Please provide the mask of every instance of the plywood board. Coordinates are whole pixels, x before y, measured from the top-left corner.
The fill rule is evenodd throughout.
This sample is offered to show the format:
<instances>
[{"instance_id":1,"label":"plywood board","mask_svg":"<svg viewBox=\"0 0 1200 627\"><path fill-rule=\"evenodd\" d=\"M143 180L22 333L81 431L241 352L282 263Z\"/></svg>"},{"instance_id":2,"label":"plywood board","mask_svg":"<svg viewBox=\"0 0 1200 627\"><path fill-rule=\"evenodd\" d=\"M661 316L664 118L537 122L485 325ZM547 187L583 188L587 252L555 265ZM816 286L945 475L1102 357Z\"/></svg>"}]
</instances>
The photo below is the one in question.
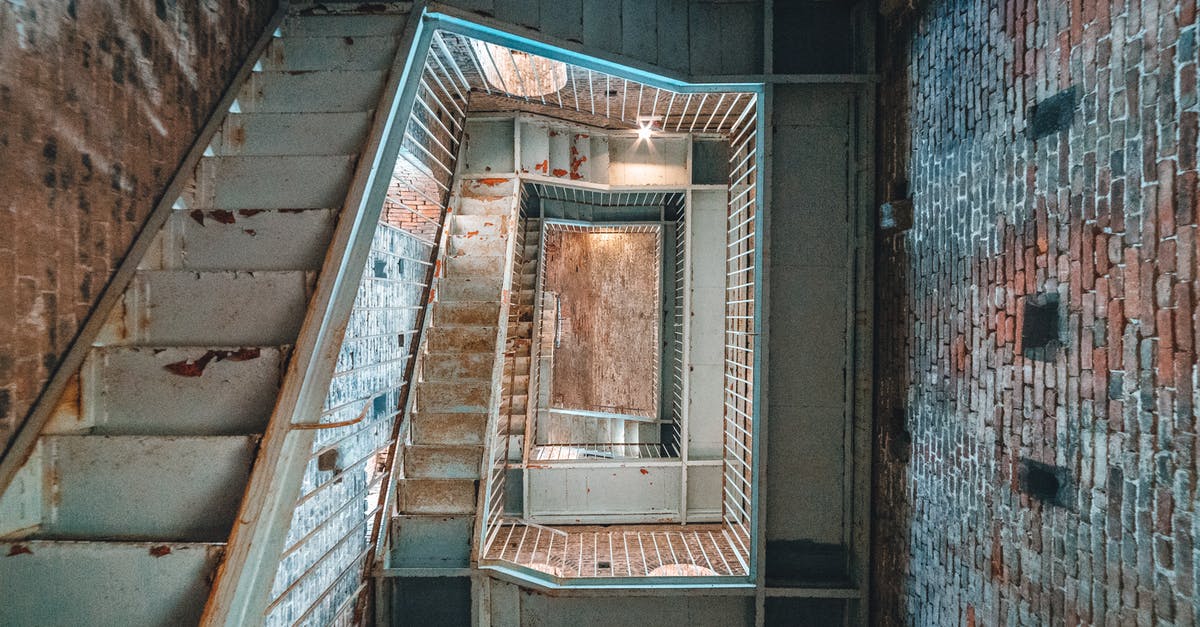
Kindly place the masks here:
<instances>
[{"instance_id":1,"label":"plywood board","mask_svg":"<svg viewBox=\"0 0 1200 627\"><path fill-rule=\"evenodd\" d=\"M554 349L551 405L555 407L651 416L657 413L658 397L660 278L660 240L657 233L616 233L572 232L550 229L545 239L545 291L557 294L560 311L558 346ZM550 442L602 442L611 441L610 423L620 421L574 420L550 431Z\"/></svg>"}]
</instances>

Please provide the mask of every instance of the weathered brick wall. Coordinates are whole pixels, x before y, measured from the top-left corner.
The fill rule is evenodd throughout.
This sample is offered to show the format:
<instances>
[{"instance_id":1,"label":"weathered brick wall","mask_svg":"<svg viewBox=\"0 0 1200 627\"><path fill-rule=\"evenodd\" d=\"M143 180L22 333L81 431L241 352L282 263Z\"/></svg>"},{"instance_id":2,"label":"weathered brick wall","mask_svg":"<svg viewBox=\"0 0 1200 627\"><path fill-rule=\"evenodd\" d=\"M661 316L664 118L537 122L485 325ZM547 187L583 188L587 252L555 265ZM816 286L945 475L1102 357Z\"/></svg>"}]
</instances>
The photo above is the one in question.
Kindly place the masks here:
<instances>
[{"instance_id":1,"label":"weathered brick wall","mask_svg":"<svg viewBox=\"0 0 1200 627\"><path fill-rule=\"evenodd\" d=\"M1129 2L936 0L904 15L892 16L881 40L880 199L912 195L913 227L905 233L881 232L878 259L878 366L873 624L1195 624L1197 618L1196 459L1197 294L1197 125L1195 0L1136 0ZM1035 352L1022 345L1026 301L1058 294L1061 347ZM1030 124L1033 106L1070 87L1077 91L1067 129L1035 139ZM1057 466L1062 486L1048 501L1030 496L1022 459Z\"/></svg>"},{"instance_id":2,"label":"weathered brick wall","mask_svg":"<svg viewBox=\"0 0 1200 627\"><path fill-rule=\"evenodd\" d=\"M90 2L33 1L0 3L0 182L0 388L0 450L30 408L138 230L244 56L274 10L274 0L217 0L197 2L105 0Z\"/></svg>"}]
</instances>

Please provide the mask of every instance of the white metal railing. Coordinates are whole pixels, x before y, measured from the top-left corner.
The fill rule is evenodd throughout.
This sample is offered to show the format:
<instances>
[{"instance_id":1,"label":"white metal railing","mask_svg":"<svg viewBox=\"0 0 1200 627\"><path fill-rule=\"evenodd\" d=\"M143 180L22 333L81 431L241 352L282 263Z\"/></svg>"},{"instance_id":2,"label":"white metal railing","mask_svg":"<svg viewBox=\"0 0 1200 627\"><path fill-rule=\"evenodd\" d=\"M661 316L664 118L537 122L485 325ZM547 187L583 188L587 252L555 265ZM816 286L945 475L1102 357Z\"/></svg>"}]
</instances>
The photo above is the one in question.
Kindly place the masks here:
<instances>
[{"instance_id":1,"label":"white metal railing","mask_svg":"<svg viewBox=\"0 0 1200 627\"><path fill-rule=\"evenodd\" d=\"M753 501L753 397L757 299L756 288L759 274L756 268L757 154L757 117L748 113L757 106L757 98L750 98L731 132L730 183L727 219L726 253L724 384L724 412L723 517L730 540L738 549L738 557L746 563L750 562Z\"/></svg>"},{"instance_id":2,"label":"white metal railing","mask_svg":"<svg viewBox=\"0 0 1200 627\"><path fill-rule=\"evenodd\" d=\"M444 220L445 208L465 121L465 84L442 72L433 57L426 57L402 137L399 153L355 300L343 337L323 408L313 426L317 427L265 614L267 625L351 623L364 609L369 571L386 544L385 525L393 506L392 487L408 425L404 410L408 402Z\"/></svg>"}]
</instances>

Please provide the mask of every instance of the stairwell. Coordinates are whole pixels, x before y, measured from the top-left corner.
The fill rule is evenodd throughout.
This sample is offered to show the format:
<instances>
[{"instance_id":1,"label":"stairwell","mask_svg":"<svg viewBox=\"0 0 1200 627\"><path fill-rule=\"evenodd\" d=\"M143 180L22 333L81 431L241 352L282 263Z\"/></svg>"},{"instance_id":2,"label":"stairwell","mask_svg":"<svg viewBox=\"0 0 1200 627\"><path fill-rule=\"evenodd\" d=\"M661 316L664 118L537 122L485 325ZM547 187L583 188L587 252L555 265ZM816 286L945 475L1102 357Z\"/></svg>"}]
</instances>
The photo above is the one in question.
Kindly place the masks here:
<instances>
[{"instance_id":1,"label":"stairwell","mask_svg":"<svg viewBox=\"0 0 1200 627\"><path fill-rule=\"evenodd\" d=\"M403 29L405 16L314 16L288 15L196 169L193 177L79 373L78 412L62 411L41 434L36 451L13 486L46 494L39 523L0 547L1 625L195 625L204 607L300 326ZM53 595L46 594L45 582L56 582Z\"/></svg>"},{"instance_id":2,"label":"stairwell","mask_svg":"<svg viewBox=\"0 0 1200 627\"><path fill-rule=\"evenodd\" d=\"M411 431L403 453L403 475L398 482L398 517L393 521L394 547L392 563L399 568L465 568L468 563L489 422L500 413L500 386L504 363L501 353L506 340L517 190L512 178L465 179L459 181L451 204L456 210L448 217L445 253L433 293L432 314L419 362L411 410Z\"/></svg>"}]
</instances>

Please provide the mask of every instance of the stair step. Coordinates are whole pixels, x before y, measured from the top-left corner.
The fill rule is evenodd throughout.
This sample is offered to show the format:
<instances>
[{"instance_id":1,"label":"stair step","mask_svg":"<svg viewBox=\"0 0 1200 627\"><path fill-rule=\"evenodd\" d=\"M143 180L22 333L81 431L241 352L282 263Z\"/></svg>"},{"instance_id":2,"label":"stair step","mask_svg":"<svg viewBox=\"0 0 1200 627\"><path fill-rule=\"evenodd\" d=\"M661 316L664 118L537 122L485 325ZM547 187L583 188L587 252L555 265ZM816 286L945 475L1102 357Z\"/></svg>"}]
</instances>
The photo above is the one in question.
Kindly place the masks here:
<instances>
[{"instance_id":1,"label":"stair step","mask_svg":"<svg viewBox=\"0 0 1200 627\"><path fill-rule=\"evenodd\" d=\"M404 446L404 477L409 478L450 479L478 479L483 455L483 446L463 446L439 445L418 443Z\"/></svg>"},{"instance_id":2,"label":"stair step","mask_svg":"<svg viewBox=\"0 0 1200 627\"><path fill-rule=\"evenodd\" d=\"M495 302L500 300L502 290L500 277L483 277L470 279L461 277L455 277L448 279L444 277L437 282L437 297L440 302L457 301Z\"/></svg>"},{"instance_id":3,"label":"stair step","mask_svg":"<svg viewBox=\"0 0 1200 627\"><path fill-rule=\"evenodd\" d=\"M507 328L507 337L512 340L528 340L532 334L532 322L510 321Z\"/></svg>"},{"instance_id":4,"label":"stair step","mask_svg":"<svg viewBox=\"0 0 1200 627\"><path fill-rule=\"evenodd\" d=\"M443 353L437 356L437 360L455 359L458 353L484 353L491 354L495 351L497 335L497 329L493 326L454 326L450 327L434 327L429 330L426 346L429 353ZM432 355L428 361L433 361Z\"/></svg>"},{"instance_id":5,"label":"stair step","mask_svg":"<svg viewBox=\"0 0 1200 627\"><path fill-rule=\"evenodd\" d=\"M345 155L357 154L361 149L373 115L366 111L324 113L229 113L210 145L215 156Z\"/></svg>"},{"instance_id":6,"label":"stair step","mask_svg":"<svg viewBox=\"0 0 1200 627\"><path fill-rule=\"evenodd\" d=\"M443 327L453 325L493 325L498 322L501 304L493 301L446 301L433 304L433 323L435 327Z\"/></svg>"},{"instance_id":7,"label":"stair step","mask_svg":"<svg viewBox=\"0 0 1200 627\"><path fill-rule=\"evenodd\" d=\"M411 414L413 441L424 444L467 445L483 445L486 439L487 414L483 412L467 413L437 413L422 411Z\"/></svg>"},{"instance_id":8,"label":"stair step","mask_svg":"<svg viewBox=\"0 0 1200 627\"><path fill-rule=\"evenodd\" d=\"M74 435L43 437L48 494L53 494L53 510L42 526L41 536L58 539L116 538L191 541L226 541L239 507L259 440L258 436L108 436Z\"/></svg>"},{"instance_id":9,"label":"stair step","mask_svg":"<svg viewBox=\"0 0 1200 627\"><path fill-rule=\"evenodd\" d=\"M453 235L473 235L506 237L508 235L507 220L501 216L479 215L456 215L451 216L449 233Z\"/></svg>"},{"instance_id":10,"label":"stair step","mask_svg":"<svg viewBox=\"0 0 1200 627\"><path fill-rule=\"evenodd\" d=\"M320 270L337 218L337 211L328 209L292 210L285 211L271 210L206 211L198 209L190 211L176 211L172 218L178 239L176 254L179 267L197 270Z\"/></svg>"},{"instance_id":11,"label":"stair step","mask_svg":"<svg viewBox=\"0 0 1200 627\"><path fill-rule=\"evenodd\" d=\"M507 237L480 235L473 236L463 235L449 235L448 240L448 256L498 256L502 257L507 254L508 241ZM496 269L498 274L502 267Z\"/></svg>"},{"instance_id":12,"label":"stair step","mask_svg":"<svg viewBox=\"0 0 1200 627\"><path fill-rule=\"evenodd\" d=\"M334 33L340 36L398 36L402 33L407 20L407 14L334 15L288 15L280 29L285 38L307 36L326 36Z\"/></svg>"},{"instance_id":13,"label":"stair step","mask_svg":"<svg viewBox=\"0 0 1200 627\"><path fill-rule=\"evenodd\" d=\"M471 542L474 526L474 515L397 515L391 519L391 565L403 568L469 568Z\"/></svg>"},{"instance_id":14,"label":"stair step","mask_svg":"<svg viewBox=\"0 0 1200 627\"><path fill-rule=\"evenodd\" d=\"M232 210L249 209L324 209L343 205L357 159L357 154L343 155L295 156L215 156L202 158L197 168L197 187L183 202L189 207Z\"/></svg>"},{"instance_id":15,"label":"stair step","mask_svg":"<svg viewBox=\"0 0 1200 627\"><path fill-rule=\"evenodd\" d=\"M419 412L451 413L484 412L488 410L492 390L490 382L435 382L419 382L417 395Z\"/></svg>"},{"instance_id":16,"label":"stair step","mask_svg":"<svg viewBox=\"0 0 1200 627\"><path fill-rule=\"evenodd\" d=\"M431 354L427 355L422 366L423 370L422 376L425 381L475 381L490 382L493 373L494 353L490 351L478 353L459 353Z\"/></svg>"},{"instance_id":17,"label":"stair step","mask_svg":"<svg viewBox=\"0 0 1200 627\"><path fill-rule=\"evenodd\" d=\"M327 71L293 72L267 71L252 73L239 94L236 102L240 112L273 113L348 112L373 110L377 105L386 75L384 70L331 70Z\"/></svg>"},{"instance_id":18,"label":"stair step","mask_svg":"<svg viewBox=\"0 0 1200 627\"><path fill-rule=\"evenodd\" d=\"M505 257L501 255L463 255L461 256L449 256L446 260L446 276L454 278L461 276L488 276L499 277L504 267Z\"/></svg>"},{"instance_id":19,"label":"stair step","mask_svg":"<svg viewBox=\"0 0 1200 627\"><path fill-rule=\"evenodd\" d=\"M393 36L353 36L336 33L338 36L291 36L273 39L265 52L262 65L265 70L303 71L326 70L387 70L393 62L397 46L397 38Z\"/></svg>"},{"instance_id":20,"label":"stair step","mask_svg":"<svg viewBox=\"0 0 1200 627\"><path fill-rule=\"evenodd\" d=\"M193 347L163 348L139 347L103 347L93 349L82 372L82 408L86 424L93 426L92 433L102 435L237 435L263 432L275 403L288 351L279 347L241 347L219 348Z\"/></svg>"},{"instance_id":21,"label":"stair step","mask_svg":"<svg viewBox=\"0 0 1200 627\"><path fill-rule=\"evenodd\" d=\"M405 478L398 481L398 500L399 510L406 514L473 514L475 510L478 479L409 479Z\"/></svg>"},{"instance_id":22,"label":"stair step","mask_svg":"<svg viewBox=\"0 0 1200 627\"><path fill-rule=\"evenodd\" d=\"M312 273L300 271L233 272L139 271L125 298L129 336L137 343L156 345L196 345L253 346L290 344L295 340L305 314Z\"/></svg>"},{"instance_id":23,"label":"stair step","mask_svg":"<svg viewBox=\"0 0 1200 627\"><path fill-rule=\"evenodd\" d=\"M5 601L0 604L0 625L197 625L211 589L211 581L223 555L223 545L202 543L79 542L71 541L24 541L20 542L0 542L0 590L4 590Z\"/></svg>"}]
</instances>

